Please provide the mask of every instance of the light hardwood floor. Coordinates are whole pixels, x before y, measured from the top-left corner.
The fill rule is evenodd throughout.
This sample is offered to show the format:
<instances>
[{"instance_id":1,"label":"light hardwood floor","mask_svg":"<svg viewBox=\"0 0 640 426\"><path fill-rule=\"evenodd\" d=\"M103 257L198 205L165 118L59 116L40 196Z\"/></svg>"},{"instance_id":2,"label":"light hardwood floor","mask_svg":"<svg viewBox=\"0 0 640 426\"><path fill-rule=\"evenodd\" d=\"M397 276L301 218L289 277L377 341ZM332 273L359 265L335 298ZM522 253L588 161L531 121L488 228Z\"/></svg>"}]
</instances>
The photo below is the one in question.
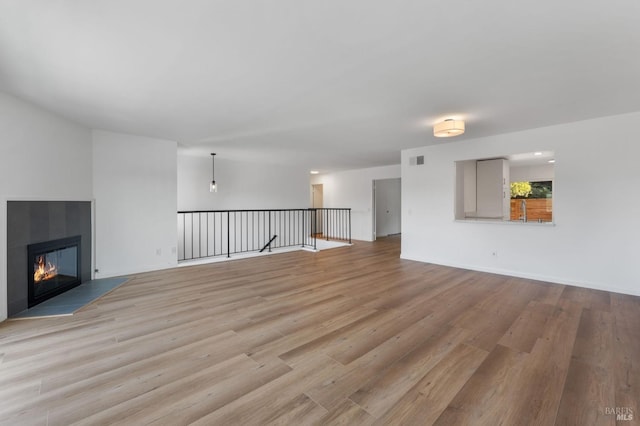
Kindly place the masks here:
<instances>
[{"instance_id":1,"label":"light hardwood floor","mask_svg":"<svg viewBox=\"0 0 640 426\"><path fill-rule=\"evenodd\" d=\"M315 253L297 252L136 275L127 283L71 317L3 322L0 326L0 425L122 424L127 425L372 424L463 425L614 425L617 417L608 411L616 407L630 409L635 420L618 424L640 424L640 298L414 262L399 260L399 238L387 238L374 243L357 242L352 246Z\"/></svg>"}]
</instances>

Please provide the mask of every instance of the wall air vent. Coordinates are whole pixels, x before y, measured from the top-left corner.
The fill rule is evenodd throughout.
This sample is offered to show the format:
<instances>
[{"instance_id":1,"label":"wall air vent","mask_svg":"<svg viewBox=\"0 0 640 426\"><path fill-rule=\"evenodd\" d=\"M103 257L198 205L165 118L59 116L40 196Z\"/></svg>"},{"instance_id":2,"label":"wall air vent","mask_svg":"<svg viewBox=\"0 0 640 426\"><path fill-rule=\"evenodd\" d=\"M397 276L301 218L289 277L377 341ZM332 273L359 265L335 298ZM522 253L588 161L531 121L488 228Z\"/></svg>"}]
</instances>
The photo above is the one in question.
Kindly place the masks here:
<instances>
[{"instance_id":1,"label":"wall air vent","mask_svg":"<svg viewBox=\"0 0 640 426\"><path fill-rule=\"evenodd\" d=\"M424 165L424 157L422 154L421 156L411 157L410 156L409 162L411 166L420 165Z\"/></svg>"}]
</instances>

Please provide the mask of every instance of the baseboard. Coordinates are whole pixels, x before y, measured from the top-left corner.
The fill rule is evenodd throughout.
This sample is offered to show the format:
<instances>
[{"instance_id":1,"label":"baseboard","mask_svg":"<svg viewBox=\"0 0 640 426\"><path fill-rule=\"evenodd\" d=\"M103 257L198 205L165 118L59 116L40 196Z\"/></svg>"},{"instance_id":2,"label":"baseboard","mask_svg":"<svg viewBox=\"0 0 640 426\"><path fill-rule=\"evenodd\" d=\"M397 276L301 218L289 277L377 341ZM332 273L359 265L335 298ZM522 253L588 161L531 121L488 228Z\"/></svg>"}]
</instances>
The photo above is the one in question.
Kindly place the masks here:
<instances>
[{"instance_id":1,"label":"baseboard","mask_svg":"<svg viewBox=\"0 0 640 426\"><path fill-rule=\"evenodd\" d=\"M577 281L559 277L536 274L498 268L493 268L475 265L471 265L462 263L448 262L444 262L438 259L420 259L401 254L400 259L415 261L423 263L430 263L445 266L476 271L527 279L590 289L617 293L635 296L640 296L640 289L636 291L612 286L604 286L597 283Z\"/></svg>"},{"instance_id":2,"label":"baseboard","mask_svg":"<svg viewBox=\"0 0 640 426\"><path fill-rule=\"evenodd\" d=\"M160 270L176 268L178 266L177 262L174 264L148 265L120 270L106 270L100 269L101 272L95 273L95 279L99 279L117 277L148 272L158 271Z\"/></svg>"}]
</instances>

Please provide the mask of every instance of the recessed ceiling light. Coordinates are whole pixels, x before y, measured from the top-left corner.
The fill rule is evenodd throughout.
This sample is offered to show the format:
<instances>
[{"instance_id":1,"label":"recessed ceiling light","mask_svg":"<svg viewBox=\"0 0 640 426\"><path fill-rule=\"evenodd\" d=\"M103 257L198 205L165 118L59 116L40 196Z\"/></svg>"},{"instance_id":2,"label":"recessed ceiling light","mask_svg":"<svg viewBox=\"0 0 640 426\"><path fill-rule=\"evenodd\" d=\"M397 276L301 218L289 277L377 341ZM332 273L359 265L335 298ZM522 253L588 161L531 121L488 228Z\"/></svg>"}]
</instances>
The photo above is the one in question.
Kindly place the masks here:
<instances>
[{"instance_id":1,"label":"recessed ceiling light","mask_svg":"<svg viewBox=\"0 0 640 426\"><path fill-rule=\"evenodd\" d=\"M555 163L555 159L550 159L552 160L548 160L548 163Z\"/></svg>"},{"instance_id":2,"label":"recessed ceiling light","mask_svg":"<svg viewBox=\"0 0 640 426\"><path fill-rule=\"evenodd\" d=\"M541 156L542 154L542 152L535 152L534 155L537 156Z\"/></svg>"},{"instance_id":3,"label":"recessed ceiling light","mask_svg":"<svg viewBox=\"0 0 640 426\"><path fill-rule=\"evenodd\" d=\"M311 170L310 173L310 174L314 175L319 174L319 171L315 170Z\"/></svg>"}]
</instances>

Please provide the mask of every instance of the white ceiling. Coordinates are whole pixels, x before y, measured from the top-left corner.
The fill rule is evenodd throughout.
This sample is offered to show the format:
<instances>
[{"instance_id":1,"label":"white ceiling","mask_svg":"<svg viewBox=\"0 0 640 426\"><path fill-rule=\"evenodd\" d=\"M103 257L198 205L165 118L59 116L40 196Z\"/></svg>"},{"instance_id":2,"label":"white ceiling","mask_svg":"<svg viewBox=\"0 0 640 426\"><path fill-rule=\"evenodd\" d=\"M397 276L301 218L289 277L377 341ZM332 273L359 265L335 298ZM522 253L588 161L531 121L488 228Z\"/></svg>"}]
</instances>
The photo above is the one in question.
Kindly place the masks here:
<instances>
[{"instance_id":1,"label":"white ceiling","mask_svg":"<svg viewBox=\"0 0 640 426\"><path fill-rule=\"evenodd\" d=\"M540 151L536 152L521 153L510 155L506 157L509 161L510 166L514 167L533 166L549 165L549 161L554 160L555 155L553 151Z\"/></svg>"},{"instance_id":2,"label":"white ceiling","mask_svg":"<svg viewBox=\"0 0 640 426\"><path fill-rule=\"evenodd\" d=\"M324 171L399 163L399 149L490 135L640 110L640 4L637 0L516 2L511 0L478 1L298 0L247 1L197 0L0 0L0 88L90 127L175 140L197 152L217 151L220 156L272 159L279 158ZM447 117L466 119L467 133L452 140L433 138L431 124Z\"/></svg>"}]
</instances>

